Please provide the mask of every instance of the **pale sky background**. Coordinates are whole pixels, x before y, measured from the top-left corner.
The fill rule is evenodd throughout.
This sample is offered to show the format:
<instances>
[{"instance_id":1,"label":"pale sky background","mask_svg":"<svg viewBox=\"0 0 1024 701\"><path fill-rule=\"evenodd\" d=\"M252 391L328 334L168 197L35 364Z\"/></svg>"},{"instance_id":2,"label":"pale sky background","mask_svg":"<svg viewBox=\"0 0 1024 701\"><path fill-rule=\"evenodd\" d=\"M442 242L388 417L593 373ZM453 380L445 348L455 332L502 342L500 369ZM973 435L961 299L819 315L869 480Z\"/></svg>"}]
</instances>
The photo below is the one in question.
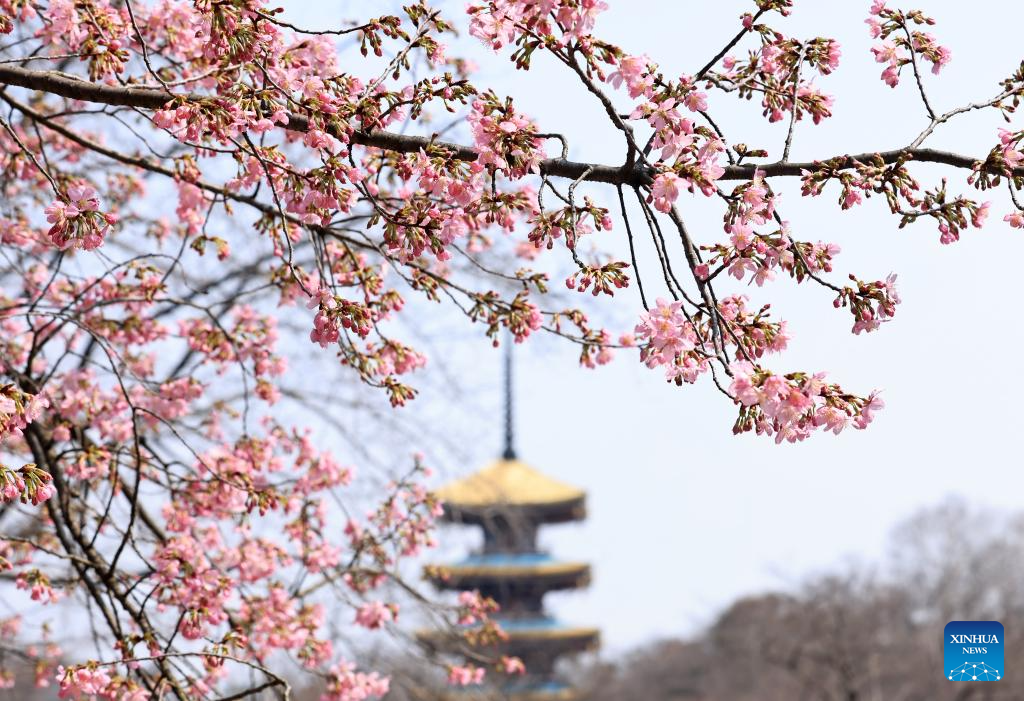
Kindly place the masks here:
<instances>
[{"instance_id":1,"label":"pale sky background","mask_svg":"<svg viewBox=\"0 0 1024 701\"><path fill-rule=\"evenodd\" d=\"M736 409L706 381L676 389L627 353L598 371L576 370L575 347L550 340L529 344L518 352L518 444L521 457L548 474L588 489L590 516L584 524L549 528L543 544L562 557L592 561L595 580L588 591L550 597L551 609L568 621L602 626L606 650L613 653L654 638L695 632L737 596L785 586L852 558L875 562L884 558L887 533L897 521L952 494L976 504L1011 509L1023 505L1018 412L1024 381L1018 365L1024 334L1019 317L1019 267L1024 251L1024 234L1001 223L1010 207L1004 190L991 194L993 214L986 229L968 231L957 245L940 246L934 224L922 221L901 231L879 197L850 212L839 212L834 190L815 200L800 198L797 178L782 188L781 212L799 239L835 241L844 248L836 263L836 281L852 271L869 280L897 271L903 300L895 320L873 335L852 336L850 314L832 309L830 292L781 278L766 288L776 314L791 321L792 350L768 362L775 370L825 370L845 387L863 393L881 387L887 406L870 429L780 446L762 437L730 435ZM881 83L864 20L871 2L802 2L788 19L771 21L781 32L802 38L833 36L843 45L839 73L817 80L825 92L836 95L835 116L818 126L799 123L792 158L802 160L906 145L927 123L909 72L895 91ZM954 54L943 74L926 80L937 111L992 97L1020 61L1018 34L1024 7L996 1L919 0L913 4L937 19L933 32ZM694 72L735 34L738 16L753 2L611 1L595 32L632 53L647 53L669 76ZM474 84L514 96L518 109L536 118L542 130L567 133L574 159L620 164L623 145L593 98L560 66L543 58L526 74L469 39L459 44L482 64ZM432 350L448 357L447 371L457 376L461 405L455 409L425 392L416 410L461 442L461 448L434 457L445 479L466 474L488 462L500 449L500 359L478 329L461 325ZM732 139L780 153L786 124L766 125L757 104L714 95L710 110ZM929 144L980 157L996 142L1000 118L995 112L961 118L939 129ZM386 2L286 2L286 18L310 26L385 11ZM693 234L704 243L721 236L721 208L703 198L683 195L680 206ZM617 331L629 329L641 304L633 288L611 305L610 325ZM954 191L966 191L965 172L918 166L913 172L931 185L945 171ZM649 243L644 243L640 266L652 298L659 291ZM598 245L625 258L624 233L602 233ZM614 190L597 186L589 191L615 212ZM446 530L446 557L462 549L458 537ZM461 14L462 2L441 4L453 18Z\"/></svg>"}]
</instances>

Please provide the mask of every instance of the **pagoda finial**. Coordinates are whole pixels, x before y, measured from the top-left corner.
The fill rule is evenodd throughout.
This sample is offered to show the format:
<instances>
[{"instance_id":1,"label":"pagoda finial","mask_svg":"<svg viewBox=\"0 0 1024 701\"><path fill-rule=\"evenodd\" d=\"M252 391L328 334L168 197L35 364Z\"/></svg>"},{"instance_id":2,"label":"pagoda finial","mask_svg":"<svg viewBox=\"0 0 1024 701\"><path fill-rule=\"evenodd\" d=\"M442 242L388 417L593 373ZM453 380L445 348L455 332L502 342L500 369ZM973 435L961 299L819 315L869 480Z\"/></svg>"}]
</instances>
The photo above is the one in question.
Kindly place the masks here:
<instances>
[{"instance_id":1,"label":"pagoda finial","mask_svg":"<svg viewBox=\"0 0 1024 701\"><path fill-rule=\"evenodd\" d=\"M511 333L506 340L504 364L504 391L505 433L504 450L501 457L505 460L516 460L516 454L514 446L513 403L513 366Z\"/></svg>"}]
</instances>

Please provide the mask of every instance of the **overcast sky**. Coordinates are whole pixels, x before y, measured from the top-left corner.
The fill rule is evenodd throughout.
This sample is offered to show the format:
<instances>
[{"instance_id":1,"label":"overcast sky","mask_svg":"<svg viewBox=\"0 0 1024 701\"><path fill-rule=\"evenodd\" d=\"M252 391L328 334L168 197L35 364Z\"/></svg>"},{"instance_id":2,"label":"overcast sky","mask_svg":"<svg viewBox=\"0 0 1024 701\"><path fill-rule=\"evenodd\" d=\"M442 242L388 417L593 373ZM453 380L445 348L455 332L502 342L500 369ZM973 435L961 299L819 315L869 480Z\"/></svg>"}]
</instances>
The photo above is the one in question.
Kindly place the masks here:
<instances>
[{"instance_id":1,"label":"overcast sky","mask_svg":"<svg viewBox=\"0 0 1024 701\"><path fill-rule=\"evenodd\" d=\"M824 370L854 392L882 388L887 407L868 431L816 437L802 444L777 446L762 437L730 435L735 408L707 382L676 389L626 354L600 371L576 371L574 348L549 340L519 349L518 407L519 453L536 468L588 489L590 514L585 524L551 528L542 541L560 556L594 562L594 581L589 591L551 597L552 609L563 619L602 626L607 650L617 651L659 636L692 633L737 596L783 586L851 558L881 560L888 529L911 512L955 494L975 503L1010 508L1020 505L1024 476L1020 470L1018 400L1024 389L1018 365L1023 334L1019 317L1019 263L1024 253L1024 235L1000 222L1009 207L1004 194L992 194L993 215L984 231L971 230L954 246L940 246L934 224L923 222L900 231L879 197L846 214L837 209L833 192L815 200L802 199L795 179L782 188L781 210L798 238L839 242L837 280L852 271L869 280L898 272L903 302L894 321L875 334L853 337L848 313L833 311L828 291L781 278L767 288L777 315L790 320L794 339L787 355L769 361L774 370ZM799 123L791 157L800 160L907 145L927 122L909 76L894 91L880 81L864 20L871 2L798 2L792 17L773 24L798 39L826 35L840 40L843 56L838 74L817 79L823 91L836 95L835 116L818 126ZM951 65L926 82L937 111L992 97L1019 63L1018 32L1024 8L1005 2L920 0L916 4L939 21L933 32L954 53ZM669 76L694 72L736 32L736 19L752 2L609 1L612 9L598 20L597 34L635 53L648 53ZM541 59L529 73L516 72L506 58L489 55L471 40L463 45L482 63L475 84L514 96L518 108L536 118L542 130L566 133L574 159L620 164L623 146L596 103L559 65ZM460 476L480 467L500 451L500 357L476 329L464 330L441 344L467 393L447 426L466 442L460 458L442 457L444 477ZM710 110L732 139L779 153L785 125L766 125L756 104L715 95ZM995 142L999 116L969 115L939 129L931 145L982 156ZM287 17L311 25L367 13L362 2L286 3ZM715 203L684 195L680 206L694 235L704 243L721 237L721 211ZM632 289L614 301L609 318L625 331L640 307ZM624 257L623 235L618 230L599 239L601 247ZM658 291L649 249L640 255L649 290ZM614 191L597 187L590 191L607 206L614 206ZM965 172L949 172L954 190L963 192ZM917 167L920 179L937 179L942 169ZM461 13L462 2L444 4L452 17ZM752 289L755 303L767 297ZM418 400L430 409L431 395Z\"/></svg>"}]
</instances>

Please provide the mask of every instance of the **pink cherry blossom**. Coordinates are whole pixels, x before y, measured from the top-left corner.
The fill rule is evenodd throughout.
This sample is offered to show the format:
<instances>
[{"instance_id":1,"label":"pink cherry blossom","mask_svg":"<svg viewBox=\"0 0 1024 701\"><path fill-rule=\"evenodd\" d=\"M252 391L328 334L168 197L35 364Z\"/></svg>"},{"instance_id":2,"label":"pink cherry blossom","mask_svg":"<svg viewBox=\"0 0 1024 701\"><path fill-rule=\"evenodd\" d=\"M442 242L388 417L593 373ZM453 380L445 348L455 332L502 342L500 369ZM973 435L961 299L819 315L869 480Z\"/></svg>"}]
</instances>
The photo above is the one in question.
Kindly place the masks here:
<instances>
[{"instance_id":1,"label":"pink cherry blossom","mask_svg":"<svg viewBox=\"0 0 1024 701\"><path fill-rule=\"evenodd\" d=\"M680 190L679 185L680 178L675 173L669 172L664 173L660 173L655 179L651 189L651 195L655 209L662 212L669 212L675 202L678 198Z\"/></svg>"},{"instance_id":2,"label":"pink cherry blossom","mask_svg":"<svg viewBox=\"0 0 1024 701\"><path fill-rule=\"evenodd\" d=\"M370 629L376 629L381 627L386 623L392 622L397 619L397 605L394 604L388 605L378 601L366 603L357 610L355 621L357 624Z\"/></svg>"},{"instance_id":3,"label":"pink cherry blossom","mask_svg":"<svg viewBox=\"0 0 1024 701\"><path fill-rule=\"evenodd\" d=\"M470 665L463 666L451 665L448 671L448 683L457 686L468 686L482 683L485 675L485 669L481 667L477 667Z\"/></svg>"}]
</instances>

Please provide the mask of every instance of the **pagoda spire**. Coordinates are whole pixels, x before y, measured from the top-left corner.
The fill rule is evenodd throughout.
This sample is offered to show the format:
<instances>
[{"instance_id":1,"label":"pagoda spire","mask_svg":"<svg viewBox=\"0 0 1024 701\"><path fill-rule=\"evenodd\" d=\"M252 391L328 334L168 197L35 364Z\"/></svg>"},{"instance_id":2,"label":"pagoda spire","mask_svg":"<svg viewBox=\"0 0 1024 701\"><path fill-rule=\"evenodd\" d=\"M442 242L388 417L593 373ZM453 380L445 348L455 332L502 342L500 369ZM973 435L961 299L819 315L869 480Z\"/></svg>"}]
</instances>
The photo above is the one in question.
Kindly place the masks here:
<instances>
[{"instance_id":1,"label":"pagoda spire","mask_svg":"<svg viewBox=\"0 0 1024 701\"><path fill-rule=\"evenodd\" d=\"M507 461L515 460L517 456L514 445L514 413L513 390L513 355L511 334L508 334L505 347L504 368L504 449L501 458Z\"/></svg>"}]
</instances>

